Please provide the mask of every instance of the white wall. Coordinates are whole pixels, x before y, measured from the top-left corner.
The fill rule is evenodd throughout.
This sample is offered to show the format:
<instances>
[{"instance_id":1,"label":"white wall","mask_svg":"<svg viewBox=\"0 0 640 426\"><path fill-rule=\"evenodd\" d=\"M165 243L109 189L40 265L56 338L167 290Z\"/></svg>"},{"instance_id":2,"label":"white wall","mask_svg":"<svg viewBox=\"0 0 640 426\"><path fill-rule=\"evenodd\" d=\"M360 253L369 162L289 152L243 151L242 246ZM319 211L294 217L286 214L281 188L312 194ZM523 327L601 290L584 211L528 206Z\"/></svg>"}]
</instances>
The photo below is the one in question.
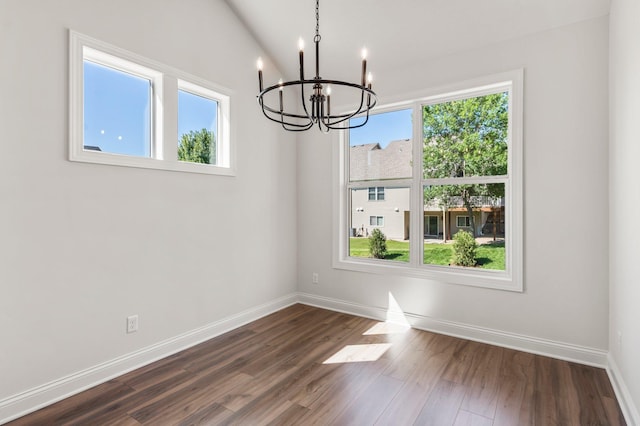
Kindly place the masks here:
<instances>
[{"instance_id":1,"label":"white wall","mask_svg":"<svg viewBox=\"0 0 640 426\"><path fill-rule=\"evenodd\" d=\"M223 1L135 0L4 0L0 1L0 301L0 400L279 298L296 292L296 216L295 139L262 118L254 98L257 88L255 58L264 54ZM227 177L67 162L68 125L68 28L72 29L232 89L233 142L237 144L237 177ZM125 317L138 313L141 327L137 334L125 335Z\"/></svg>"},{"instance_id":2,"label":"white wall","mask_svg":"<svg viewBox=\"0 0 640 426\"><path fill-rule=\"evenodd\" d=\"M635 0L612 0L610 20L610 149L610 224L610 353L613 369L617 366L619 377L626 385L627 397L635 408L629 407L636 424L640 424L638 409L640 402L640 336L638 329L640 322L640 288L638 284L640 275L640 263L638 257L640 253L640 227L628 218L633 217L640 208L640 193L638 186L640 171L638 164L640 157L640 139L638 129L640 113L640 53L637 42L640 37L640 4Z\"/></svg>"},{"instance_id":3,"label":"white wall","mask_svg":"<svg viewBox=\"0 0 640 426\"><path fill-rule=\"evenodd\" d=\"M390 292L405 312L425 317L465 324L596 349L604 353L608 346L608 206L607 202L608 122L608 17L603 17L553 30L437 59L420 57L418 46L407 41L406 47L416 52L414 67L376 75L376 88L383 102L411 96L425 89L523 67L525 71L524 90L524 222L525 292L519 293L468 287L399 276L385 276L332 269L332 180L332 139L316 132L307 133L298 148L298 215L307 223L298 230L298 278L300 291L316 296L341 300L353 304L386 308ZM319 272L319 285L311 284L312 272Z\"/></svg>"}]
</instances>

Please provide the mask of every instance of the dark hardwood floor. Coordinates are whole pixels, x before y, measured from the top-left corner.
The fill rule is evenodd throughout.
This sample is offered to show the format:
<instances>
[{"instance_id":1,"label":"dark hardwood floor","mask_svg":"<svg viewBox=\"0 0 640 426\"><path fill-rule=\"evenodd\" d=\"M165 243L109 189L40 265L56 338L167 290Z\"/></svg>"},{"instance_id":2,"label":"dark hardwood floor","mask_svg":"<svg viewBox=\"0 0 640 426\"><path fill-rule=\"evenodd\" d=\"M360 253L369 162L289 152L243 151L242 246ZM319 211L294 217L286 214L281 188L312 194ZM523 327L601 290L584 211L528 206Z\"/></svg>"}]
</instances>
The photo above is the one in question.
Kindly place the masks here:
<instances>
[{"instance_id":1,"label":"dark hardwood floor","mask_svg":"<svg viewBox=\"0 0 640 426\"><path fill-rule=\"evenodd\" d=\"M295 305L228 333L110 381L10 423L14 425L178 425L207 424L290 425L324 424L347 425L559 425L625 425L605 370L423 331L403 328L376 321L301 305Z\"/></svg>"}]
</instances>

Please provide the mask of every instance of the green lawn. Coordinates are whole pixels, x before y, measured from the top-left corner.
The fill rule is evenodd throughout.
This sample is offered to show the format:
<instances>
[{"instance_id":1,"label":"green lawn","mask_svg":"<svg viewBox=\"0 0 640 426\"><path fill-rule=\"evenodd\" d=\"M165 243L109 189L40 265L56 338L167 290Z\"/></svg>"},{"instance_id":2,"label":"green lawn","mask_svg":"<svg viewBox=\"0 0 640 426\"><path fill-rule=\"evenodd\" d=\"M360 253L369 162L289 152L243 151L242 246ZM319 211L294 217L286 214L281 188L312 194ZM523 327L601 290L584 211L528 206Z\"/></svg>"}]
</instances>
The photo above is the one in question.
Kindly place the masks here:
<instances>
[{"instance_id":1,"label":"green lawn","mask_svg":"<svg viewBox=\"0 0 640 426\"><path fill-rule=\"evenodd\" d=\"M499 243L480 245L477 250L477 255L478 267L486 269L505 270L505 253L504 242ZM424 243L424 263L436 265L449 265L452 254L452 248L451 244L442 244ZM387 240L387 253L384 259L405 262L409 262L409 241L401 241ZM350 255L353 257L369 257L369 243L367 238L350 238Z\"/></svg>"}]
</instances>

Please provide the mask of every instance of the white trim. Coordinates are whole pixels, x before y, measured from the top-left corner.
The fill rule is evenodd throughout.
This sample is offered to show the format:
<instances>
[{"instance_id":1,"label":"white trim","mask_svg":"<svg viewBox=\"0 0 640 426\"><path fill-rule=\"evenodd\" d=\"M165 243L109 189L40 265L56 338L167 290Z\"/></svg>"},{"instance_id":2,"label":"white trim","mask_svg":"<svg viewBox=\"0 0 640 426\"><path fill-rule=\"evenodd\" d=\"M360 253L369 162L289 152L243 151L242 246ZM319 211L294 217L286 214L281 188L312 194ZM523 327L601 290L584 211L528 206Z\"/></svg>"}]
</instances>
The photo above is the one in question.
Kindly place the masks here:
<instances>
[{"instance_id":1,"label":"white trim","mask_svg":"<svg viewBox=\"0 0 640 426\"><path fill-rule=\"evenodd\" d=\"M212 83L177 69L71 30L69 30L69 160L90 163L229 176L236 176L235 154L236 150L231 131L231 90ZM83 117L83 62L85 58L95 62L141 76L152 81L152 125L151 158L84 150ZM168 93L179 87L188 87L187 91L201 93L218 102L218 106L217 165L211 165L178 161L173 151L177 151L178 142L177 127L177 93Z\"/></svg>"},{"instance_id":2,"label":"white trim","mask_svg":"<svg viewBox=\"0 0 640 426\"><path fill-rule=\"evenodd\" d=\"M608 375L614 391L617 400L623 413L626 423L630 426L640 426L640 413L633 400L620 371L612 355L609 352L608 359L608 365L606 369Z\"/></svg>"},{"instance_id":3,"label":"white trim","mask_svg":"<svg viewBox=\"0 0 640 426\"><path fill-rule=\"evenodd\" d=\"M603 350L549 340L461 323L443 320L410 313L403 313L406 319L413 328L508 348L601 368L607 368L607 351ZM303 304L383 321L387 318L388 308L360 304L306 293L298 293L298 301Z\"/></svg>"},{"instance_id":4,"label":"white trim","mask_svg":"<svg viewBox=\"0 0 640 426\"><path fill-rule=\"evenodd\" d=\"M196 345L292 305L297 302L297 294L293 293L257 306L253 307L201 327L86 369L52 381L4 399L0 401L0 425L13 420L126 373Z\"/></svg>"}]
</instances>

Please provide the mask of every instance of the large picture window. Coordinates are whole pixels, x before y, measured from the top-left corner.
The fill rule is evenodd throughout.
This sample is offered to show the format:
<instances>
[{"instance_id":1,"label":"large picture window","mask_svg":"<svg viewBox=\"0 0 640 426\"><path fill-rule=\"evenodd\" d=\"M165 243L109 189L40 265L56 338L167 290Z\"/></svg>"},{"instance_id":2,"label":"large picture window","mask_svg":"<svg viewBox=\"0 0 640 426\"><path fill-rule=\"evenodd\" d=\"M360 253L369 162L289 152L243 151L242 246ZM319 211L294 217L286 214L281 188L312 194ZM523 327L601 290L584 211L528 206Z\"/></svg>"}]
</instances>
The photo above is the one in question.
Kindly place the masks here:
<instances>
[{"instance_id":1,"label":"large picture window","mask_svg":"<svg viewBox=\"0 0 640 426\"><path fill-rule=\"evenodd\" d=\"M338 196L339 210L336 225L335 267L361 271L418 276L454 283L518 291L522 289L522 71L516 71L460 84L452 90L432 93L424 98L410 101L398 107L380 108L364 127L344 132L337 160L341 163ZM370 230L361 224L367 216L370 228L377 222L378 214L385 217L383 231L389 249L384 256L373 257L365 249L364 239L369 238ZM456 240L475 241L471 261L460 262L461 243ZM362 192L377 203L363 203ZM378 195L380 187L384 189L382 203Z\"/></svg>"}]
</instances>

